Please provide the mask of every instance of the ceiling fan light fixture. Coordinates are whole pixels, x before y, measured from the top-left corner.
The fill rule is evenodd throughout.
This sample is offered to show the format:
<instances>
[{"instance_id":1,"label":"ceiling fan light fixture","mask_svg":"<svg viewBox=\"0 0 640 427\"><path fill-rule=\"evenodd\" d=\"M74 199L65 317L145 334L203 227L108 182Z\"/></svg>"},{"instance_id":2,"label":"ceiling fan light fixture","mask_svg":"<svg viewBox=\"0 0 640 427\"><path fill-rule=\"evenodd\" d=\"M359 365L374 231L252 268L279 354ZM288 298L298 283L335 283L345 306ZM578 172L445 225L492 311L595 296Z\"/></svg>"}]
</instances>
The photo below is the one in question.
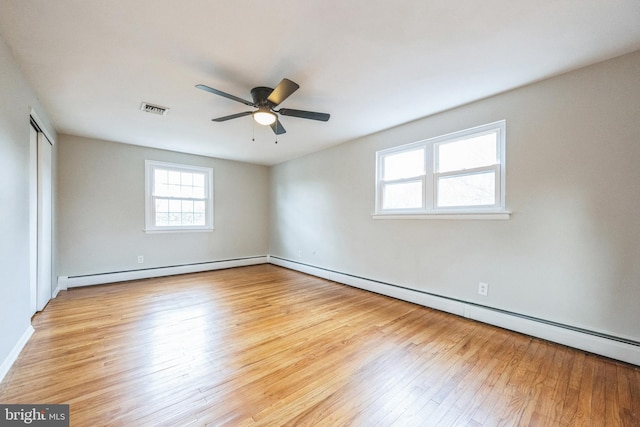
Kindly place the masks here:
<instances>
[{"instance_id":1,"label":"ceiling fan light fixture","mask_svg":"<svg viewBox=\"0 0 640 427\"><path fill-rule=\"evenodd\" d=\"M270 125L274 123L277 119L276 115L272 112L265 108L261 108L253 114L253 117L256 122L262 125Z\"/></svg>"}]
</instances>

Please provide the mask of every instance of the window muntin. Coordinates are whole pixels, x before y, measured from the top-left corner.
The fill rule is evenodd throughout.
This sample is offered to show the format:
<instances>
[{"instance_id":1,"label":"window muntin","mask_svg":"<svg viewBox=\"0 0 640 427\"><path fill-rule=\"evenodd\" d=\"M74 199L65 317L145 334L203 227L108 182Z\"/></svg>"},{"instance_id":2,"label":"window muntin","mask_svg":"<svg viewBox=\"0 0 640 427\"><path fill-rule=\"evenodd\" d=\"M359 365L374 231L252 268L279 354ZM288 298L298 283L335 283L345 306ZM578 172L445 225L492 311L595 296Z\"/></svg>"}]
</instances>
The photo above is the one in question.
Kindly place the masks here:
<instances>
[{"instance_id":1,"label":"window muntin","mask_svg":"<svg viewBox=\"0 0 640 427\"><path fill-rule=\"evenodd\" d=\"M426 214L461 213L504 212L504 163L505 121L501 121L415 143L377 152L376 214Z\"/></svg>"},{"instance_id":2,"label":"window muntin","mask_svg":"<svg viewBox=\"0 0 640 427\"><path fill-rule=\"evenodd\" d=\"M208 168L151 161L146 161L146 231L177 231L181 230L208 231L213 229L213 170Z\"/></svg>"}]
</instances>

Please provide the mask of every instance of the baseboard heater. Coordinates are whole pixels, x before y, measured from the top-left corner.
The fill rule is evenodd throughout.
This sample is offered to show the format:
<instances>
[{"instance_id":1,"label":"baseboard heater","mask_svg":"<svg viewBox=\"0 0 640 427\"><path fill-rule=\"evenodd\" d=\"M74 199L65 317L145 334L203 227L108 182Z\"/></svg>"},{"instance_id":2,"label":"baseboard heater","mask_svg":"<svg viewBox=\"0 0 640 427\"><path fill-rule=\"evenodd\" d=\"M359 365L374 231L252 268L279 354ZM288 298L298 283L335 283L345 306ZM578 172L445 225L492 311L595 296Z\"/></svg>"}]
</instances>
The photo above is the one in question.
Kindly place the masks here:
<instances>
[{"instance_id":1,"label":"baseboard heater","mask_svg":"<svg viewBox=\"0 0 640 427\"><path fill-rule=\"evenodd\" d=\"M69 288L112 283L124 281L191 273L245 266L268 263L270 258L266 255L256 256L212 261L160 267L92 274L68 276L58 276L58 290L65 290Z\"/></svg>"},{"instance_id":2,"label":"baseboard heater","mask_svg":"<svg viewBox=\"0 0 640 427\"><path fill-rule=\"evenodd\" d=\"M630 337L623 337L564 324L517 313L475 303L404 287L394 284L358 276L270 255L270 263L295 270L340 283L425 306L521 333L640 366L640 341Z\"/></svg>"}]
</instances>

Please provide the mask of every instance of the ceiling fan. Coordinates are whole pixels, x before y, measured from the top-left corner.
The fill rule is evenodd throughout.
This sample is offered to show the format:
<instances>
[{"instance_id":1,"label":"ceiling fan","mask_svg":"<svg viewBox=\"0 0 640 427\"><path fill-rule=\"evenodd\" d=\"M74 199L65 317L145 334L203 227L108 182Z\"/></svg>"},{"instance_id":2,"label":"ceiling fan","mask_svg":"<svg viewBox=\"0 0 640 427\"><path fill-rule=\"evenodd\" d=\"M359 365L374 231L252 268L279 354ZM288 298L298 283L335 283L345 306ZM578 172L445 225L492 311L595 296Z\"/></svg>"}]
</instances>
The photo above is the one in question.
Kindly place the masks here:
<instances>
[{"instance_id":1,"label":"ceiling fan","mask_svg":"<svg viewBox=\"0 0 640 427\"><path fill-rule=\"evenodd\" d=\"M276 135L284 134L286 131L278 119L278 114L288 116L321 121L328 121L331 114L300 110L281 108L277 110L275 108L291 95L299 88L298 84L286 78L284 78L274 89L261 86L251 89L252 102L199 83L196 88L257 108L257 111L247 111L217 118L211 120L215 122L221 122L245 116L252 115L255 121L262 125L269 125Z\"/></svg>"}]
</instances>

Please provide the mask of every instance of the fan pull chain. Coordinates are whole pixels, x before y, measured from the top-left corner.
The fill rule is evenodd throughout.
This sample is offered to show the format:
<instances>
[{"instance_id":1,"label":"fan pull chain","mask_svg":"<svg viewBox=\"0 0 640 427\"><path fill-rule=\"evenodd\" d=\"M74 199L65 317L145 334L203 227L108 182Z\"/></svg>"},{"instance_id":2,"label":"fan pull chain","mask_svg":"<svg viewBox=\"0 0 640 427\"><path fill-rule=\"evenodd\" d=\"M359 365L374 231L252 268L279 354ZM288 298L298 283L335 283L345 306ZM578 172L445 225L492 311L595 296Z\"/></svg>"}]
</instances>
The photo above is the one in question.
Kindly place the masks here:
<instances>
[{"instance_id":1,"label":"fan pull chain","mask_svg":"<svg viewBox=\"0 0 640 427\"><path fill-rule=\"evenodd\" d=\"M275 125L276 130L275 137L275 144L279 143L278 142L278 126L279 122L280 121L276 120Z\"/></svg>"}]
</instances>

